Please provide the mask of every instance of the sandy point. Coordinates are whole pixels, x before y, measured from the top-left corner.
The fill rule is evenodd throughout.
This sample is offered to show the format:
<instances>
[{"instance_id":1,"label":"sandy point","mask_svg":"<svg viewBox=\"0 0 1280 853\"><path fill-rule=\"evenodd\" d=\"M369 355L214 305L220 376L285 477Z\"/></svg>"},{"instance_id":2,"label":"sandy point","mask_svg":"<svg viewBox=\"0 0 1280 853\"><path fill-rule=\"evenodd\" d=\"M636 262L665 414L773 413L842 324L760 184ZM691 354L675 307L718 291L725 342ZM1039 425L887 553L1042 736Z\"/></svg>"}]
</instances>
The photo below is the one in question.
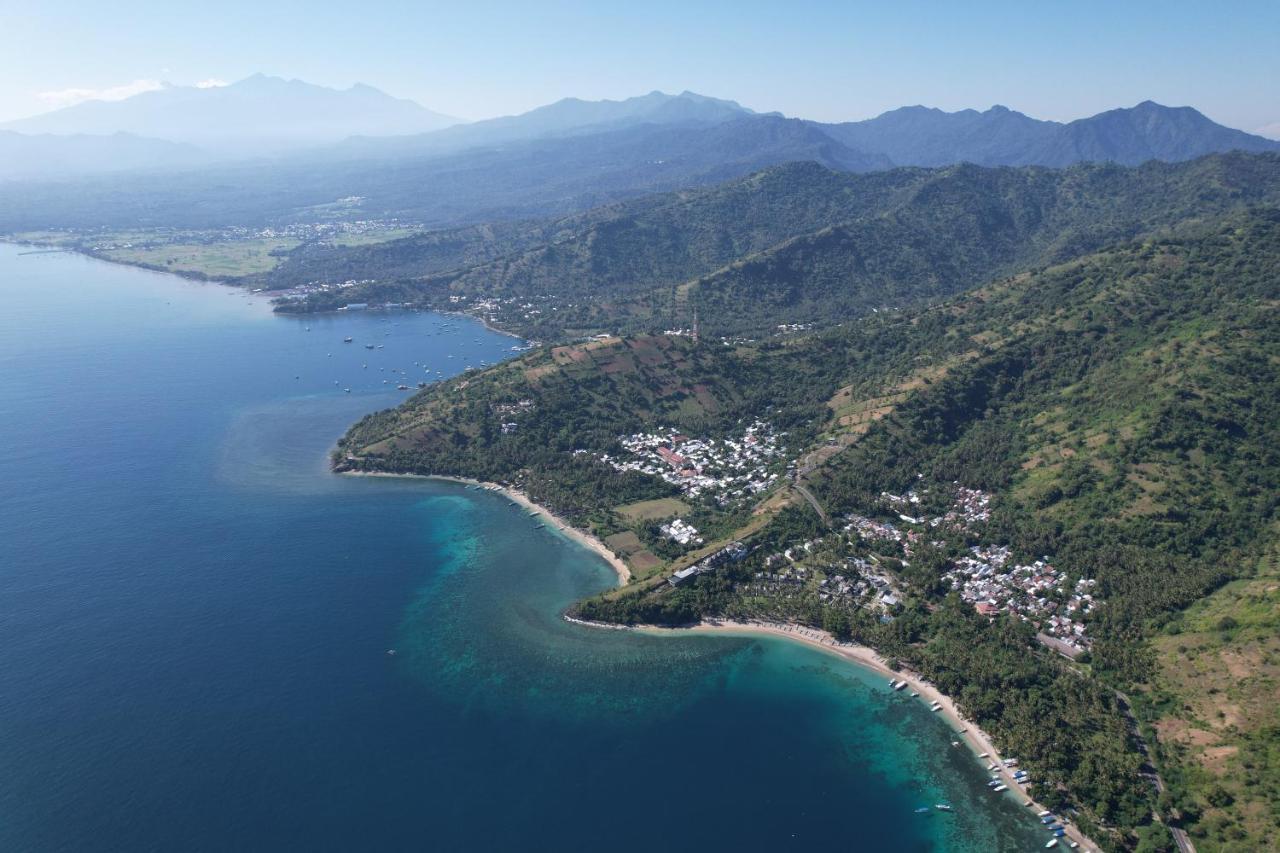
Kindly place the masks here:
<instances>
[{"instance_id":1,"label":"sandy point","mask_svg":"<svg viewBox=\"0 0 1280 853\"><path fill-rule=\"evenodd\" d=\"M542 517L563 535L597 554L607 562L617 575L619 587L630 582L632 576L629 568L621 558L594 535L575 527L545 507L534 502L523 491L499 484L466 478L443 475L426 475L407 473L355 471L339 471L342 476L399 478L431 480L474 486L503 495L517 504Z\"/></svg>"}]
</instances>

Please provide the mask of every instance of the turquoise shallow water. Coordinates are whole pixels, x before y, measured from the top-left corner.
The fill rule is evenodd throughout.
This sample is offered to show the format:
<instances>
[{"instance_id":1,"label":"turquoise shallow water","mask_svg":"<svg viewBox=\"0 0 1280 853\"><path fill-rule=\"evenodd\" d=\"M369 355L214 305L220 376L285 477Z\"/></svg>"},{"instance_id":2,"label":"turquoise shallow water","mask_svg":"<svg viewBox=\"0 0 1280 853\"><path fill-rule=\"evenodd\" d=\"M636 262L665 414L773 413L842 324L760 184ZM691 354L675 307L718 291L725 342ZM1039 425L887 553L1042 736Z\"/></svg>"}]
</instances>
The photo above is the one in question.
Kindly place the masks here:
<instances>
[{"instance_id":1,"label":"turquoise shallow water","mask_svg":"<svg viewBox=\"0 0 1280 853\"><path fill-rule=\"evenodd\" d=\"M1041 847L1042 835L1013 798L990 795L977 762L950 747L947 726L871 673L786 641L717 637L659 637L584 628L561 620L563 606L614 581L603 561L531 521L501 497L436 482L335 477L326 470L325 451L352 419L401 399L390 369L452 372L509 354L513 341L468 321L434 315L354 314L301 320L272 317L263 302L211 286L62 255L26 255L0 245L0 440L0 850L801 849L825 844L864 850L1027 850ZM913 808L944 799L957 813L916 816Z\"/></svg>"}]
</instances>

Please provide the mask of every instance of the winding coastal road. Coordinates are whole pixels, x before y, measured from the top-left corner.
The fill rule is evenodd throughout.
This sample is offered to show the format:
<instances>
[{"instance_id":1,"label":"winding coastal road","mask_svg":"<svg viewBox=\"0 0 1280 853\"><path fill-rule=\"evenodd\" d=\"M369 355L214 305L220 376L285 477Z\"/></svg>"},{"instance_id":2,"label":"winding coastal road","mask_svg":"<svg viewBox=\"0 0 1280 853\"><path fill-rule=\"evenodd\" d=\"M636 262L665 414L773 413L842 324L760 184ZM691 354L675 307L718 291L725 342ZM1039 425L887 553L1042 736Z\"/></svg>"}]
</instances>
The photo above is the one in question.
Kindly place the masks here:
<instances>
[{"instance_id":1,"label":"winding coastal road","mask_svg":"<svg viewBox=\"0 0 1280 853\"><path fill-rule=\"evenodd\" d=\"M1165 792L1165 785L1152 760L1148 746L1140 731L1137 720L1132 713L1132 702L1126 694L1118 690L1115 693L1130 730L1131 735L1145 762L1140 773L1151 782L1158 794ZM1158 811L1153 811L1153 817L1168 828L1178 848L1181 853L1196 853L1196 849L1185 830L1172 825L1161 816Z\"/></svg>"}]
</instances>

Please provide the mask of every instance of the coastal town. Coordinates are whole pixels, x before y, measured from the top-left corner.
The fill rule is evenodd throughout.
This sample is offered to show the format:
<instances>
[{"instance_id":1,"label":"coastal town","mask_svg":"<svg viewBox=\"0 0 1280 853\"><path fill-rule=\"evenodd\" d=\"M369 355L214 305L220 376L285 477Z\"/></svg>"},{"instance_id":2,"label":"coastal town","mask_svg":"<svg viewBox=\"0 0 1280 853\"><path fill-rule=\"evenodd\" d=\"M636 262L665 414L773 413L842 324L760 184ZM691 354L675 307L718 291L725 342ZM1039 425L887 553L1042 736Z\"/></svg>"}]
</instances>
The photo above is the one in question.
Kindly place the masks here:
<instances>
[{"instance_id":1,"label":"coastal town","mask_svg":"<svg viewBox=\"0 0 1280 853\"><path fill-rule=\"evenodd\" d=\"M884 508L897 514L894 520L849 513L837 531L761 556L760 569L738 586L744 598L778 603L812 599L824 605L868 608L890 621L907 592L896 565L907 566L926 536L936 546L940 530L981 539L990 514L991 494L951 483L945 510L928 517L918 507L937 503L937 496L926 489L899 494L881 493ZM978 544L950 563L942 580L978 613L991 619L1005 614L1034 626L1042 643L1068 657L1077 657L1093 646L1086 622L1098 605L1095 579L1074 578L1047 557L1018 563L1008 545ZM664 463L671 457L670 435L646 434L629 437L628 446L639 452L652 452ZM703 542L698 530L678 517L662 526L662 533L682 545L695 546ZM668 578L673 586L724 564L724 560L704 561L696 571L682 570ZM627 468L652 473L656 464Z\"/></svg>"}]
</instances>

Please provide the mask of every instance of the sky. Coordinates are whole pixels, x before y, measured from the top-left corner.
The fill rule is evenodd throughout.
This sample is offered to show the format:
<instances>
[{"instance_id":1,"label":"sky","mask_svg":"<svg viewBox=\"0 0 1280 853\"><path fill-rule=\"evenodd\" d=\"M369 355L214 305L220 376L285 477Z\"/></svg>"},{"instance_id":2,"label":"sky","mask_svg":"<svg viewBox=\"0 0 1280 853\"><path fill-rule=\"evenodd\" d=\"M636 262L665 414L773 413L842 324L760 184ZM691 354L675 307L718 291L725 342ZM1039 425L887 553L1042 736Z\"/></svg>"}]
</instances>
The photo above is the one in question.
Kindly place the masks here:
<instances>
[{"instance_id":1,"label":"sky","mask_svg":"<svg viewBox=\"0 0 1280 853\"><path fill-rule=\"evenodd\" d=\"M564 97L621 98L653 91L691 91L732 99L758 110L826 121L865 119L901 105L920 104L951 110L1001 104L1039 118L1069 120L1149 99L1169 105L1191 105L1223 124L1280 138L1280 2L1108 2L1032 0L1017 2L775 2L699 0L628 2L373 2L358 4L325 0L183 4L167 0L0 0L0 121L21 118L91 97L119 98L163 83L217 85L261 72L341 88L362 82L452 116L474 119L517 113Z\"/></svg>"}]
</instances>

